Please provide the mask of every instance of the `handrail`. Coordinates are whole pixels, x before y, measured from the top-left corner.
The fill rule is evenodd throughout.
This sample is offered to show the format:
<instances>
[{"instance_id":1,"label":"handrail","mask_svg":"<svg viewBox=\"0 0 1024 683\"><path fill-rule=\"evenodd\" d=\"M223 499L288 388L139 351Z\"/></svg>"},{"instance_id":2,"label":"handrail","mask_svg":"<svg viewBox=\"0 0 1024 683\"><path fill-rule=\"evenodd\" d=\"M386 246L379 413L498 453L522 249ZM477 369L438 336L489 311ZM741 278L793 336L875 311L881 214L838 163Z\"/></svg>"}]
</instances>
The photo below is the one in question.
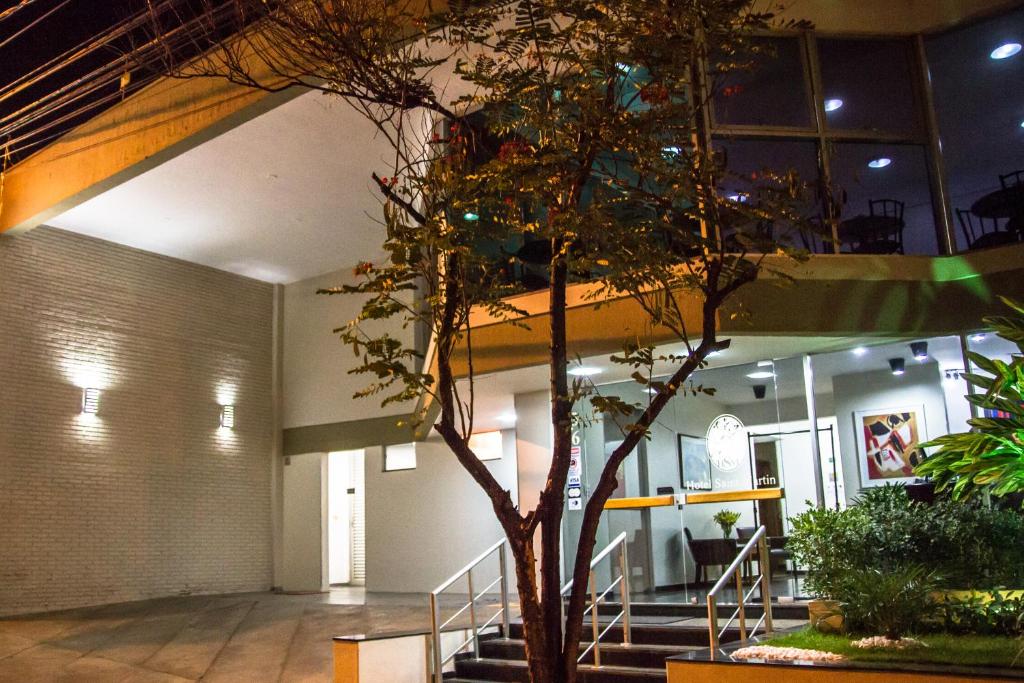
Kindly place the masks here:
<instances>
[{"instance_id":1,"label":"handrail","mask_svg":"<svg viewBox=\"0 0 1024 683\"><path fill-rule=\"evenodd\" d=\"M741 642L746 643L748 636L746 626L746 613L745 604L760 585L763 608L762 616L750 631L752 637L763 622L766 634L773 633L773 622L771 600L769 555L766 542L766 526L760 526L707 594L707 604L709 627L709 643L712 654L719 646L720 638L738 616ZM722 629L718 629L717 598L718 594L734 574L737 594L737 607ZM756 548L758 554L757 558L760 576L748 592L744 592L741 566L752 554Z\"/></svg>"},{"instance_id":2,"label":"handrail","mask_svg":"<svg viewBox=\"0 0 1024 683\"><path fill-rule=\"evenodd\" d=\"M599 668L601 664L600 649L600 641L621 618L623 623L623 643L627 646L631 644L631 611L629 582L627 545L626 541L628 537L626 532L622 532L591 560L589 571L590 606L584 611L584 618L589 611L591 618L592 642L577 658L577 662L582 661L593 649L594 653L594 666ZM621 546L619 558L619 577L598 595L595 570L596 565L609 556L614 549ZM599 627L599 605L614 588L617 583L620 587L621 596L621 609L602 632ZM571 579L560 591L560 596L564 596L572 588L574 580ZM564 601L562 605L564 622Z\"/></svg>"},{"instance_id":3,"label":"handrail","mask_svg":"<svg viewBox=\"0 0 1024 683\"><path fill-rule=\"evenodd\" d=\"M496 619L500 616L502 620L503 637L507 639L509 635L509 607L507 562L505 548L508 539L501 539L432 591L429 596L431 623L431 651L432 671L430 676L434 683L443 683L443 667L471 643L475 658L480 659L479 637L481 632L493 625ZM468 609L470 613L470 636L445 657L442 651L441 638L441 631ZM468 601L457 610L449 619L442 623L438 596L464 577L467 579ZM499 577L478 593L474 589L473 570L495 552L499 553ZM501 606L498 612L489 619L481 626L477 627L476 601L500 582Z\"/></svg>"}]
</instances>

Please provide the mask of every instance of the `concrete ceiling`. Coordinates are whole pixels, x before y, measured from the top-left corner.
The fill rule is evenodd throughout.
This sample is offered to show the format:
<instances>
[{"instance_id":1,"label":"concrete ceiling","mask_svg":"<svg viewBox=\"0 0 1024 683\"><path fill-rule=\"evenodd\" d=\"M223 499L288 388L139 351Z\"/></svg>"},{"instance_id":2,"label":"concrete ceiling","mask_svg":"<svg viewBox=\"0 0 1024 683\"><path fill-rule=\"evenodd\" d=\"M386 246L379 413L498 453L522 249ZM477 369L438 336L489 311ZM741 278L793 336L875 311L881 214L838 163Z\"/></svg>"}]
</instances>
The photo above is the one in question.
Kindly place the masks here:
<instances>
[{"instance_id":1,"label":"concrete ceiling","mask_svg":"<svg viewBox=\"0 0 1024 683\"><path fill-rule=\"evenodd\" d=\"M193 262L272 283L290 283L380 256L384 236L378 195L369 176L372 170L387 176L387 144L375 134L374 128L342 100L308 92L105 192L48 221L54 227Z\"/></svg>"}]
</instances>

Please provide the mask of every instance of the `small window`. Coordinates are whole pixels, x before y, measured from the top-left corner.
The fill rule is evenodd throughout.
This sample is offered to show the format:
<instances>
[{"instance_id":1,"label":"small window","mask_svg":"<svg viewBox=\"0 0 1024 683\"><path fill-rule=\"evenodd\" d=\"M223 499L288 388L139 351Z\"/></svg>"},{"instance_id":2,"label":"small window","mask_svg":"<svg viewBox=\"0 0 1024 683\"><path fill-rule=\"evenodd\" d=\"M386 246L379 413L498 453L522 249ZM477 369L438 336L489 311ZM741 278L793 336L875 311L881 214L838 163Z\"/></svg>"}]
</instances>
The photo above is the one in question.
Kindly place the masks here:
<instances>
[{"instance_id":1,"label":"small window","mask_svg":"<svg viewBox=\"0 0 1024 683\"><path fill-rule=\"evenodd\" d=\"M415 443L402 444L386 446L384 456L384 472L416 469L416 452Z\"/></svg>"},{"instance_id":2,"label":"small window","mask_svg":"<svg viewBox=\"0 0 1024 683\"><path fill-rule=\"evenodd\" d=\"M470 436L469 446L481 461L497 460L501 459L503 455L502 442L502 435L500 431L491 431L489 432L476 433Z\"/></svg>"}]
</instances>

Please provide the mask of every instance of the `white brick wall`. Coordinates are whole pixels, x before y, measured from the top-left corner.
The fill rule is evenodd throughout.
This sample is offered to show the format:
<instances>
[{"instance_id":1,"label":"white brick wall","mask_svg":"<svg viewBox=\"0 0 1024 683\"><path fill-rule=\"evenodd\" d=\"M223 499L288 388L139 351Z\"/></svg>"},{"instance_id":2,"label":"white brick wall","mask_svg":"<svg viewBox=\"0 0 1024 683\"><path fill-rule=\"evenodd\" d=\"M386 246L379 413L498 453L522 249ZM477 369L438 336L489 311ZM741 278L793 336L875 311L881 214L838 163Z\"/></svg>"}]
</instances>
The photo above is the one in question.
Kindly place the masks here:
<instances>
[{"instance_id":1,"label":"white brick wall","mask_svg":"<svg viewBox=\"0 0 1024 683\"><path fill-rule=\"evenodd\" d=\"M269 589L271 582L270 464L272 441L272 286L257 281L50 228L39 228L19 237L0 237L0 615L180 594ZM94 417L80 414L81 387L98 384L102 390L100 414ZM219 400L236 404L234 431L218 429Z\"/></svg>"}]
</instances>

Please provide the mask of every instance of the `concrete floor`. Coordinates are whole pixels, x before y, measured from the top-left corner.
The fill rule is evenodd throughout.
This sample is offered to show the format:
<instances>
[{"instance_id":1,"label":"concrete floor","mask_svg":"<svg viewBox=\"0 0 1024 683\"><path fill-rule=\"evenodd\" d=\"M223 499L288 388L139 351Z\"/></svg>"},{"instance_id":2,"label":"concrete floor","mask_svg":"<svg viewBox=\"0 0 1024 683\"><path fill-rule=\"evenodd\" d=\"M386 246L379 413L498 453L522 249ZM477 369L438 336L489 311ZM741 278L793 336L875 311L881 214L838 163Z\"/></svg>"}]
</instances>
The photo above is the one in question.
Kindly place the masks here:
<instances>
[{"instance_id":1,"label":"concrete floor","mask_svg":"<svg viewBox=\"0 0 1024 683\"><path fill-rule=\"evenodd\" d=\"M429 623L426 595L366 594L360 589L342 589L323 594L289 596L264 593L169 598L0 619L0 681L23 683L63 681L74 682L177 683L200 680L213 682L330 681L332 672L332 635L422 628Z\"/></svg>"}]
</instances>

